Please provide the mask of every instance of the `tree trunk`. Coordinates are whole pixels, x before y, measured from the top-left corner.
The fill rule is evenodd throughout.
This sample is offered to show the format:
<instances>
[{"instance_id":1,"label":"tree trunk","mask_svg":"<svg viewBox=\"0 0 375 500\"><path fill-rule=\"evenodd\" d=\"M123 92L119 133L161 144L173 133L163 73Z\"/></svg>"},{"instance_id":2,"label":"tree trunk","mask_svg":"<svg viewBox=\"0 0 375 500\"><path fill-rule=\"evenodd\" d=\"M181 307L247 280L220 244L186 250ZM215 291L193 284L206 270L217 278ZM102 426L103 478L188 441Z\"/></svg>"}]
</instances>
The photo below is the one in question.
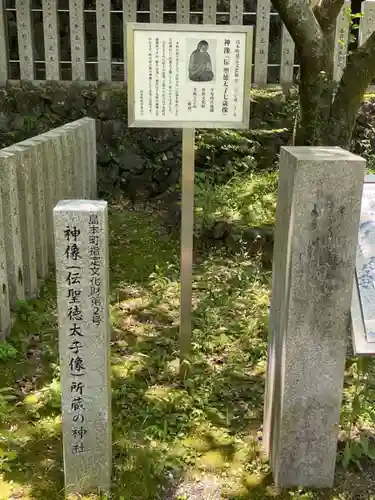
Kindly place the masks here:
<instances>
[{"instance_id":1,"label":"tree trunk","mask_svg":"<svg viewBox=\"0 0 375 500\"><path fill-rule=\"evenodd\" d=\"M294 141L296 145L325 145L349 147L356 118L364 93L375 77L375 30L362 46L350 54L335 96L334 91L336 86L333 80L334 41L337 17L345 0L313 0L313 9L306 0L271 0L294 41L297 50L300 67L300 113Z\"/></svg>"},{"instance_id":2,"label":"tree trunk","mask_svg":"<svg viewBox=\"0 0 375 500\"><path fill-rule=\"evenodd\" d=\"M339 146L349 149L357 115L367 89L375 75L375 31L364 45L355 52L349 55L347 65L335 93L336 84L332 81L332 66L333 56L329 55L325 63L321 63L321 72L316 71L316 64L312 64L308 59L301 59L301 75L299 88L300 94L300 118L295 139L295 145L316 145ZM328 45L332 42L327 39Z\"/></svg>"},{"instance_id":3,"label":"tree trunk","mask_svg":"<svg viewBox=\"0 0 375 500\"><path fill-rule=\"evenodd\" d=\"M349 149L357 115L362 101L362 96L357 95L357 99L353 99L351 102L341 102L332 106L331 116L327 127L326 128L326 136L324 145L333 146L340 146L345 149Z\"/></svg>"},{"instance_id":4,"label":"tree trunk","mask_svg":"<svg viewBox=\"0 0 375 500\"><path fill-rule=\"evenodd\" d=\"M313 53L303 54L299 54L300 64L300 82L299 86L300 106L300 117L295 140L295 144L308 146L319 145L326 145L327 137L327 128L331 113L332 102L336 85L333 81L334 26L324 34L322 44L314 48Z\"/></svg>"},{"instance_id":5,"label":"tree trunk","mask_svg":"<svg viewBox=\"0 0 375 500\"><path fill-rule=\"evenodd\" d=\"M300 102L300 116L297 123L297 131L294 143L297 146L340 146L349 150L352 135L356 119L362 100L360 96L350 102L346 102L342 99L336 104L332 103L332 88L329 84L327 89L323 89L320 94L317 90L317 84L313 83L312 85L305 81L300 86Z\"/></svg>"},{"instance_id":6,"label":"tree trunk","mask_svg":"<svg viewBox=\"0 0 375 500\"><path fill-rule=\"evenodd\" d=\"M333 85L331 81L327 81L326 73L322 72L317 75L308 71L304 71L301 65L301 81L299 87L300 114L297 126L297 130L295 140L295 145L302 145L306 146L319 145L325 145L327 139L326 135L327 125L329 121L331 111L333 91Z\"/></svg>"},{"instance_id":7,"label":"tree trunk","mask_svg":"<svg viewBox=\"0 0 375 500\"><path fill-rule=\"evenodd\" d=\"M341 146L345 148L349 148L353 130L355 125L357 115L365 93L372 80L375 73L375 50L364 45L355 53L350 55L339 87L332 106L329 122L327 128L327 144Z\"/></svg>"}]
</instances>

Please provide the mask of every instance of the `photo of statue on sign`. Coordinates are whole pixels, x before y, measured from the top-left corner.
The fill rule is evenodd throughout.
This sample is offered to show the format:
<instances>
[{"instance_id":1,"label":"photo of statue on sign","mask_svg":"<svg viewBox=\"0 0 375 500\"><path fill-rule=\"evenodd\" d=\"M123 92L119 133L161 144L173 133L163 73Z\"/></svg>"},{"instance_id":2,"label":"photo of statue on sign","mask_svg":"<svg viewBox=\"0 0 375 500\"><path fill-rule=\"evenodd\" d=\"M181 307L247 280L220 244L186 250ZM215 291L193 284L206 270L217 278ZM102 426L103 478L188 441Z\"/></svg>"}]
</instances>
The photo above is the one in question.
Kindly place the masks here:
<instances>
[{"instance_id":1,"label":"photo of statue on sign","mask_svg":"<svg viewBox=\"0 0 375 500\"><path fill-rule=\"evenodd\" d=\"M129 126L174 127L200 126L210 128L219 127L242 128L248 125L248 95L250 88L251 58L251 41L248 27L209 26L204 25L198 26L164 25L159 26L133 23L128 23L128 52Z\"/></svg>"},{"instance_id":2,"label":"photo of statue on sign","mask_svg":"<svg viewBox=\"0 0 375 500\"><path fill-rule=\"evenodd\" d=\"M209 47L209 43L205 40L200 40L197 47L191 54L189 62L189 79L194 82L205 82L214 80L214 74L210 55L208 51Z\"/></svg>"}]
</instances>

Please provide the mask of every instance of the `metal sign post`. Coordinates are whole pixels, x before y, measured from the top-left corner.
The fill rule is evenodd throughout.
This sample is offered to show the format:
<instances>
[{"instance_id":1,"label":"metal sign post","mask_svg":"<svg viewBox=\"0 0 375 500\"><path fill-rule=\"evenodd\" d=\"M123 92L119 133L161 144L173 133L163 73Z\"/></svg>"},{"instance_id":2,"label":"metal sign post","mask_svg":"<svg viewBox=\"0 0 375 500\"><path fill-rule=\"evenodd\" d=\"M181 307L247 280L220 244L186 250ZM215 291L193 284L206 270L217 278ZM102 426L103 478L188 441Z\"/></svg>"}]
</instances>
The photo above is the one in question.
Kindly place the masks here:
<instances>
[{"instance_id":1,"label":"metal sign post","mask_svg":"<svg viewBox=\"0 0 375 500\"><path fill-rule=\"evenodd\" d=\"M194 128L249 128L253 30L252 26L127 23L126 29L128 100L128 127L161 128L183 128L182 161L181 253L180 342L180 374L185 375L188 364L191 340L193 244L194 205Z\"/></svg>"},{"instance_id":2,"label":"metal sign post","mask_svg":"<svg viewBox=\"0 0 375 500\"><path fill-rule=\"evenodd\" d=\"M194 159L195 129L183 129L182 144L182 176L181 183L182 187L181 210L181 231L180 254L181 276L180 280L181 284L180 291L180 372L183 377L186 373L191 341L192 290L193 252L194 216Z\"/></svg>"}]
</instances>

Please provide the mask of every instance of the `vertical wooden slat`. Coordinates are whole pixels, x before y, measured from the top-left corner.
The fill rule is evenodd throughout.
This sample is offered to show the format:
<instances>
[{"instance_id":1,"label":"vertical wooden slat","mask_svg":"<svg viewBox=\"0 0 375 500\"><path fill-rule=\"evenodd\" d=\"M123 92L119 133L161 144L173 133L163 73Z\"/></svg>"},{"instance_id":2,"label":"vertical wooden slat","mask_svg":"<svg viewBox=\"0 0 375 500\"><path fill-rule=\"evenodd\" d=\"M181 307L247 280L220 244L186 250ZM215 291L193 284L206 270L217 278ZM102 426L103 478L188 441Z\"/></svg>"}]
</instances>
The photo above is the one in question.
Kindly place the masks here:
<instances>
[{"instance_id":1,"label":"vertical wooden slat","mask_svg":"<svg viewBox=\"0 0 375 500\"><path fill-rule=\"evenodd\" d=\"M216 24L217 0L203 0L203 24Z\"/></svg>"},{"instance_id":2,"label":"vertical wooden slat","mask_svg":"<svg viewBox=\"0 0 375 500\"><path fill-rule=\"evenodd\" d=\"M44 40L45 50L46 72L46 80L60 80L59 63L59 49L58 45L59 37L57 10L57 0L45 0L43 3L43 18Z\"/></svg>"},{"instance_id":3,"label":"vertical wooden slat","mask_svg":"<svg viewBox=\"0 0 375 500\"><path fill-rule=\"evenodd\" d=\"M334 56L334 63L333 80L337 82L341 79L342 73L346 65L347 51L348 45L349 29L350 21L348 13L348 9L350 6L350 0L346 0L337 18L336 25L335 43Z\"/></svg>"},{"instance_id":4,"label":"vertical wooden slat","mask_svg":"<svg viewBox=\"0 0 375 500\"><path fill-rule=\"evenodd\" d=\"M133 0L123 0L123 6L124 26L126 22L136 22L137 18L137 2Z\"/></svg>"},{"instance_id":5,"label":"vertical wooden slat","mask_svg":"<svg viewBox=\"0 0 375 500\"><path fill-rule=\"evenodd\" d=\"M280 83L283 85L293 85L293 78L294 56L295 48L293 40L284 24L282 26L282 43L281 56L280 79Z\"/></svg>"},{"instance_id":6,"label":"vertical wooden slat","mask_svg":"<svg viewBox=\"0 0 375 500\"><path fill-rule=\"evenodd\" d=\"M127 49L126 38L127 40L126 33L126 22L136 22L137 18L137 3L133 0L123 0L123 23L124 33L123 37L124 55L124 76L125 82L127 79Z\"/></svg>"},{"instance_id":7,"label":"vertical wooden slat","mask_svg":"<svg viewBox=\"0 0 375 500\"><path fill-rule=\"evenodd\" d=\"M83 0L69 0L70 20L71 51L72 67L72 80L84 80L86 75L85 64L85 49L84 26L84 4Z\"/></svg>"},{"instance_id":8,"label":"vertical wooden slat","mask_svg":"<svg viewBox=\"0 0 375 500\"><path fill-rule=\"evenodd\" d=\"M18 43L19 47L20 71L20 76L22 80L34 80L34 75L33 42L31 26L31 19L30 0L16 0L17 24Z\"/></svg>"},{"instance_id":9,"label":"vertical wooden slat","mask_svg":"<svg viewBox=\"0 0 375 500\"><path fill-rule=\"evenodd\" d=\"M231 0L230 3L230 24L235 25L242 25L243 23L243 0Z\"/></svg>"},{"instance_id":10,"label":"vertical wooden slat","mask_svg":"<svg viewBox=\"0 0 375 500\"><path fill-rule=\"evenodd\" d=\"M360 20L359 31L359 46L363 45L375 29L375 0L364 0L361 5L361 10L362 16Z\"/></svg>"},{"instance_id":11,"label":"vertical wooden slat","mask_svg":"<svg viewBox=\"0 0 375 500\"><path fill-rule=\"evenodd\" d=\"M136 22L137 18L137 2L134 2L134 0L123 0L122 5L123 14L124 18L124 71L124 79L126 82L127 76L127 64L126 60L127 56L126 41L126 23L131 23Z\"/></svg>"},{"instance_id":12,"label":"vertical wooden slat","mask_svg":"<svg viewBox=\"0 0 375 500\"><path fill-rule=\"evenodd\" d=\"M0 85L4 85L8 78L8 59L7 42L5 25L4 6L4 1L0 0Z\"/></svg>"},{"instance_id":13,"label":"vertical wooden slat","mask_svg":"<svg viewBox=\"0 0 375 500\"><path fill-rule=\"evenodd\" d=\"M97 23L97 32L98 54L98 77L99 81L112 81L112 73L111 62L112 58L111 51L111 25L110 2L107 0L97 0L96 5L97 17L96 15Z\"/></svg>"},{"instance_id":14,"label":"vertical wooden slat","mask_svg":"<svg viewBox=\"0 0 375 500\"><path fill-rule=\"evenodd\" d=\"M190 0L177 0L176 4L177 14L177 23L180 24L189 24L190 22Z\"/></svg>"},{"instance_id":15,"label":"vertical wooden slat","mask_svg":"<svg viewBox=\"0 0 375 500\"><path fill-rule=\"evenodd\" d=\"M164 1L162 0L150 0L150 22L153 23L163 23L163 7Z\"/></svg>"},{"instance_id":16,"label":"vertical wooden slat","mask_svg":"<svg viewBox=\"0 0 375 500\"><path fill-rule=\"evenodd\" d=\"M268 59L269 41L270 15L270 0L258 0L257 5L256 30L255 59L254 57L254 83L257 85L263 85L267 84Z\"/></svg>"}]
</instances>

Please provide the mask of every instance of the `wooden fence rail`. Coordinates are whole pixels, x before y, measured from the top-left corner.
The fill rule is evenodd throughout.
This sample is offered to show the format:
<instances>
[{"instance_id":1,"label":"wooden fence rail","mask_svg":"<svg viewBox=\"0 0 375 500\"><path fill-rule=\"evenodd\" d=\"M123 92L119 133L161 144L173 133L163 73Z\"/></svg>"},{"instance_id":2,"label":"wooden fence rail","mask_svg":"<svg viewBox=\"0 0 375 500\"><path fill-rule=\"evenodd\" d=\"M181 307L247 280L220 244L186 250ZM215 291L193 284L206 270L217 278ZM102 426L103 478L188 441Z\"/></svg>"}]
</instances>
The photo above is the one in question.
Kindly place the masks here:
<instances>
[{"instance_id":1,"label":"wooden fence rail","mask_svg":"<svg viewBox=\"0 0 375 500\"><path fill-rule=\"evenodd\" d=\"M298 67L293 40L268 0L0 0L0 85L9 80L123 81L126 73L124 30L125 24L130 21L159 23L242 24L255 26L252 82L257 86L272 85L291 85L294 81ZM350 0L346 0L338 19L336 30L334 79L339 80L346 62L350 27ZM375 1L365 0L362 4L362 16L359 20L358 43L362 44L375 28Z\"/></svg>"}]
</instances>

